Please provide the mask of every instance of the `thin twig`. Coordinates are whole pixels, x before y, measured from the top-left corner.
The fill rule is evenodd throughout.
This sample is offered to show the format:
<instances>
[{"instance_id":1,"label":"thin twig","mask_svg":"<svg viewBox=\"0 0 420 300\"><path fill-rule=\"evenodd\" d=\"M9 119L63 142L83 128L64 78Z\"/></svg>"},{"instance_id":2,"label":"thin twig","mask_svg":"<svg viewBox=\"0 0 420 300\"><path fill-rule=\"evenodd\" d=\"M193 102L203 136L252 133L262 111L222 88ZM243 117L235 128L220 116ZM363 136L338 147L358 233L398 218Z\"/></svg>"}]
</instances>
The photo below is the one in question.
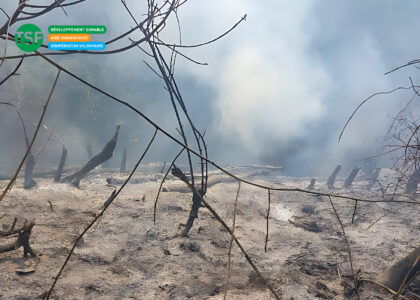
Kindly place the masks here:
<instances>
[{"instance_id":1,"label":"thin twig","mask_svg":"<svg viewBox=\"0 0 420 300\"><path fill-rule=\"evenodd\" d=\"M271 191L272 190L268 189L268 205L266 219L266 233L265 242L264 251L267 252L267 246L269 234L269 218L271 202Z\"/></svg>"},{"instance_id":2,"label":"thin twig","mask_svg":"<svg viewBox=\"0 0 420 300\"><path fill-rule=\"evenodd\" d=\"M351 221L352 225L354 222L354 218L355 220L356 212L358 203L357 199L354 204L353 214L352 215Z\"/></svg>"},{"instance_id":3,"label":"thin twig","mask_svg":"<svg viewBox=\"0 0 420 300\"><path fill-rule=\"evenodd\" d=\"M361 102L356 108L350 116L346 122L341 132L340 133L339 138L338 140L340 141L345 130L350 122L353 118L356 113L360 108L362 106L368 101L373 98L379 95L391 94L392 93L398 90L405 90L412 89L411 85L410 87L398 87L390 91L382 92L378 92L371 95Z\"/></svg>"},{"instance_id":4,"label":"thin twig","mask_svg":"<svg viewBox=\"0 0 420 300\"><path fill-rule=\"evenodd\" d=\"M22 57L18 64L16 66L14 70L9 74L0 82L0 86L5 82L11 77L16 74L17 70L19 69L22 64L24 57Z\"/></svg>"},{"instance_id":5,"label":"thin twig","mask_svg":"<svg viewBox=\"0 0 420 300\"><path fill-rule=\"evenodd\" d=\"M233 242L234 241L233 236L231 236L228 254L228 264L227 269L226 284L224 294L224 298L222 299L226 300L227 293L229 289L231 278L231 254L232 250ZM235 229L236 217L237 203L240 190L241 186L241 182L239 180L238 185L238 187L235 199L234 206L233 215L232 228L232 232L234 235Z\"/></svg>"},{"instance_id":6,"label":"thin twig","mask_svg":"<svg viewBox=\"0 0 420 300\"><path fill-rule=\"evenodd\" d=\"M357 291L357 286L358 288L357 281L354 271L353 264L352 254L349 242L345 231L344 226L341 220L337 211L334 206L331 196L328 196L331 206L339 223L342 230L343 236L345 240L347 247L348 254L350 265L352 276L353 281L355 290L356 293Z\"/></svg>"}]
</instances>

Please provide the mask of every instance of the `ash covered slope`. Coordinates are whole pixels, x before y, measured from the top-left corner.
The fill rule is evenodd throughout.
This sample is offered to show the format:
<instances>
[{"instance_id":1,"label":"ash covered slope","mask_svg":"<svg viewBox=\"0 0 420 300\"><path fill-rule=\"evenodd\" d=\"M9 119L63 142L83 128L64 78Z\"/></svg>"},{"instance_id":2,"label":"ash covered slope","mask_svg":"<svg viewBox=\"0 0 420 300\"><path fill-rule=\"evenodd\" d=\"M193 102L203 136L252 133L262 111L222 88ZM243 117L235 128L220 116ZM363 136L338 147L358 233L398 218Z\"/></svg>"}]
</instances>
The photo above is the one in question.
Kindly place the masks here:
<instances>
[{"instance_id":1,"label":"ash covered slope","mask_svg":"<svg viewBox=\"0 0 420 300\"><path fill-rule=\"evenodd\" d=\"M177 236L183 230L177 226L186 221L191 203L190 195L179 180L169 177L158 203L157 225L153 225L153 204L162 174L153 173L153 167L147 173L145 169L138 172L94 228L88 232L78 246L55 289L54 296L59 299L133 298L138 299L222 299L226 276L227 256L230 239L229 235L205 209L200 210L199 217L188 239ZM263 274L285 299L343 299L350 296L352 287L346 245L339 225L327 198L288 192L272 192L268 248L264 254L267 202L267 192L243 184L239 194L235 232ZM106 183L106 178L113 178L115 185L124 178L116 173L93 172L79 189L63 183L52 183L52 179L36 178L39 185L30 191L23 190L21 178L2 205L4 215L0 224L9 224L14 215L37 220L30 240L38 258L23 260L20 250L0 254L0 295L7 299L20 296L35 298L47 291L77 236L103 205L113 188ZM345 227L352 251L354 267L365 278L373 278L393 262L409 253L417 244L420 228L417 207L405 204L359 203L354 223L351 224L354 202L332 199ZM227 299L270 299L270 293L253 272L235 245L232 252L231 284ZM237 185L218 172L211 172L207 200L230 225ZM280 171L261 167L231 169L235 173L258 182L285 187L306 187L311 178L294 178L282 176ZM350 190L340 190L336 192L356 194L361 197L381 196L378 191L366 191L367 181L362 181L359 175ZM366 283L361 286L362 299L390 298L388 292L371 284ZM327 190L325 178L316 178L315 189ZM16 271L23 269L34 271L24 276L19 275ZM336 186L342 186L344 179L339 177ZM4 186L7 181L0 181L0 187ZM382 179L389 175L384 171Z\"/></svg>"}]
</instances>

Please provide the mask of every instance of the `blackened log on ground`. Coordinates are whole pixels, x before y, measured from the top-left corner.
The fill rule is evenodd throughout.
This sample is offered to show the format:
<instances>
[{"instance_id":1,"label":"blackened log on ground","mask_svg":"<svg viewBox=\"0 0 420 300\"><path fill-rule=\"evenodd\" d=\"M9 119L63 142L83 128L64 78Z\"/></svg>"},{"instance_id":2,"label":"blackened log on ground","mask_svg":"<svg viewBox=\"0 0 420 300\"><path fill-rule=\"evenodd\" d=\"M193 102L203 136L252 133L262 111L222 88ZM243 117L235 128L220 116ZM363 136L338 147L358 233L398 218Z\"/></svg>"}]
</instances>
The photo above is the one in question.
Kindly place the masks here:
<instances>
[{"instance_id":1,"label":"blackened log on ground","mask_svg":"<svg viewBox=\"0 0 420 300\"><path fill-rule=\"evenodd\" d=\"M93 169L104 162L111 158L115 149L118 138L119 130L121 125L117 125L115 133L113 137L106 145L102 151L91 159L78 171L71 175L66 177L64 180L65 181L71 182L74 186L79 187L80 181L83 178Z\"/></svg>"},{"instance_id":2,"label":"blackened log on ground","mask_svg":"<svg viewBox=\"0 0 420 300\"><path fill-rule=\"evenodd\" d=\"M310 183L307 188L309 190L313 190L315 185L315 178L312 178Z\"/></svg>"},{"instance_id":3,"label":"blackened log on ground","mask_svg":"<svg viewBox=\"0 0 420 300\"><path fill-rule=\"evenodd\" d=\"M24 188L26 189L30 189L35 186L36 186L37 183L36 182L33 178L33 171L35 164L35 160L31 152L29 152L25 162L25 169L24 184Z\"/></svg>"},{"instance_id":4,"label":"blackened log on ground","mask_svg":"<svg viewBox=\"0 0 420 300\"><path fill-rule=\"evenodd\" d=\"M64 166L66 161L67 155L67 150L63 144L62 152L58 168L55 174L54 178L54 182L58 182L62 179L61 178L63 171Z\"/></svg>"},{"instance_id":5,"label":"blackened log on ground","mask_svg":"<svg viewBox=\"0 0 420 300\"><path fill-rule=\"evenodd\" d=\"M18 238L14 241L6 244L0 245L0 253L16 250L23 246L24 250L24 257L27 257L29 253L32 257L35 257L36 255L31 248L29 243L29 239L31 234L31 231L34 225L34 221L29 223L25 223L23 227L17 230L8 233L0 232L0 236L7 236L18 233Z\"/></svg>"},{"instance_id":6,"label":"blackened log on ground","mask_svg":"<svg viewBox=\"0 0 420 300\"><path fill-rule=\"evenodd\" d=\"M321 232L321 230L315 221L305 221L295 220L289 219L288 222L295 226L303 229L310 232L314 232L316 233Z\"/></svg>"},{"instance_id":7,"label":"blackened log on ground","mask_svg":"<svg viewBox=\"0 0 420 300\"><path fill-rule=\"evenodd\" d=\"M375 281L380 283L384 285L395 292L397 293L406 277L407 278L405 283L409 282L412 277L420 270L420 262L417 260L420 256L420 246L419 246L405 257L399 260L379 275L375 280Z\"/></svg>"},{"instance_id":8,"label":"blackened log on ground","mask_svg":"<svg viewBox=\"0 0 420 300\"><path fill-rule=\"evenodd\" d=\"M345 181L343 186L344 188L348 188L351 187L352 184L357 175L360 170L360 168L356 167L354 167L351 172L350 174Z\"/></svg>"},{"instance_id":9,"label":"blackened log on ground","mask_svg":"<svg viewBox=\"0 0 420 300\"><path fill-rule=\"evenodd\" d=\"M372 173L370 177L369 176L368 189L369 191L377 181L381 170L381 168L376 168Z\"/></svg>"},{"instance_id":10,"label":"blackened log on ground","mask_svg":"<svg viewBox=\"0 0 420 300\"><path fill-rule=\"evenodd\" d=\"M406 184L406 188L405 193L410 194L416 193L417 191L418 185L420 181L420 169L418 169L414 171L414 172L410 177L407 183Z\"/></svg>"},{"instance_id":11,"label":"blackened log on ground","mask_svg":"<svg viewBox=\"0 0 420 300\"><path fill-rule=\"evenodd\" d=\"M341 165L338 165L334 170L330 176L327 182L328 189L333 189L334 187L334 183L338 174L339 173L341 169Z\"/></svg>"},{"instance_id":12,"label":"blackened log on ground","mask_svg":"<svg viewBox=\"0 0 420 300\"><path fill-rule=\"evenodd\" d=\"M120 173L124 173L126 172L127 156L127 148L124 149L124 150L122 159L120 169Z\"/></svg>"}]
</instances>

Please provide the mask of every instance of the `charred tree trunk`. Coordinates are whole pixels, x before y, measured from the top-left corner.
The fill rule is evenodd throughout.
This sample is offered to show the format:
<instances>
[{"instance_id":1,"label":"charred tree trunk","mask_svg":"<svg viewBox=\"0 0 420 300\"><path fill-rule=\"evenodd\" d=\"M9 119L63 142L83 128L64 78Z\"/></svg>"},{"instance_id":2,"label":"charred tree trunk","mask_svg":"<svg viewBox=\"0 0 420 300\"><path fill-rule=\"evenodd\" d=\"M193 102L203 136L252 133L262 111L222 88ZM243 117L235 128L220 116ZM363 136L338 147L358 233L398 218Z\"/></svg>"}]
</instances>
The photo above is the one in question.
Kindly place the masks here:
<instances>
[{"instance_id":1,"label":"charred tree trunk","mask_svg":"<svg viewBox=\"0 0 420 300\"><path fill-rule=\"evenodd\" d=\"M313 190L315 185L315 178L312 178L310 183L307 188L309 190Z\"/></svg>"},{"instance_id":2,"label":"charred tree trunk","mask_svg":"<svg viewBox=\"0 0 420 300\"><path fill-rule=\"evenodd\" d=\"M124 149L124 150L122 159L120 169L120 173L124 173L126 172L127 156L127 148Z\"/></svg>"},{"instance_id":3,"label":"charred tree trunk","mask_svg":"<svg viewBox=\"0 0 420 300\"><path fill-rule=\"evenodd\" d=\"M420 169L418 169L414 171L414 172L410 177L407 183L406 184L406 189L405 193L410 194L416 193L417 191L418 185L420 181Z\"/></svg>"},{"instance_id":4,"label":"charred tree trunk","mask_svg":"<svg viewBox=\"0 0 420 300\"><path fill-rule=\"evenodd\" d=\"M420 246L403 258L399 260L387 269L374 280L384 285L396 293L404 287L402 283L406 284L420 269L420 264L419 260L420 254Z\"/></svg>"},{"instance_id":5,"label":"charred tree trunk","mask_svg":"<svg viewBox=\"0 0 420 300\"><path fill-rule=\"evenodd\" d=\"M328 189L333 189L334 187L334 183L338 174L339 173L341 169L341 165L338 165L334 170L330 176L327 183Z\"/></svg>"},{"instance_id":6,"label":"charred tree trunk","mask_svg":"<svg viewBox=\"0 0 420 300\"><path fill-rule=\"evenodd\" d=\"M368 188L369 191L377 181L380 173L381 168L376 168L372 173L369 179Z\"/></svg>"},{"instance_id":7,"label":"charred tree trunk","mask_svg":"<svg viewBox=\"0 0 420 300\"><path fill-rule=\"evenodd\" d=\"M354 167L347 179L345 181L343 186L344 188L348 188L351 187L353 182L357 175L360 170L360 168L356 167Z\"/></svg>"},{"instance_id":8,"label":"charred tree trunk","mask_svg":"<svg viewBox=\"0 0 420 300\"><path fill-rule=\"evenodd\" d=\"M193 225L195 219L198 218L198 211L201 206L201 201L199 196L195 193L193 193L192 203L193 201L192 207L190 211L189 217L186 224L184 229L181 235L184 237L187 237L189 232ZM200 189L198 192L202 198L204 196L204 192Z\"/></svg>"},{"instance_id":9,"label":"charred tree trunk","mask_svg":"<svg viewBox=\"0 0 420 300\"><path fill-rule=\"evenodd\" d=\"M61 179L62 174L64 166L66 161L67 155L67 149L66 149L63 144L62 152L58 168L56 173L54 177L54 182L59 182Z\"/></svg>"},{"instance_id":10,"label":"charred tree trunk","mask_svg":"<svg viewBox=\"0 0 420 300\"><path fill-rule=\"evenodd\" d=\"M104 162L111 158L115 149L118 137L120 126L119 124L116 129L115 133L113 137L106 145L102 151L91 159L78 171L71 175L66 177L63 181L70 181L74 186L79 187L80 181L83 178L93 169Z\"/></svg>"},{"instance_id":11,"label":"charred tree trunk","mask_svg":"<svg viewBox=\"0 0 420 300\"><path fill-rule=\"evenodd\" d=\"M201 199L205 194L205 192L201 189L197 191L197 190L193 189L192 207L190 211L189 217L186 224L184 229L181 235L184 237L188 236L188 234L193 225L194 221L198 216L198 211L201 205ZM189 181L189 180L185 174L174 164L173 163L173 167L171 171L172 175L173 175L183 181L190 187L192 186ZM194 192L194 191L194 190L198 192Z\"/></svg>"},{"instance_id":12,"label":"charred tree trunk","mask_svg":"<svg viewBox=\"0 0 420 300\"><path fill-rule=\"evenodd\" d=\"M37 183L36 182L33 178L33 171L35 164L35 160L32 153L30 151L26 159L25 166L24 186L25 189L30 189L35 186L36 186Z\"/></svg>"}]
</instances>

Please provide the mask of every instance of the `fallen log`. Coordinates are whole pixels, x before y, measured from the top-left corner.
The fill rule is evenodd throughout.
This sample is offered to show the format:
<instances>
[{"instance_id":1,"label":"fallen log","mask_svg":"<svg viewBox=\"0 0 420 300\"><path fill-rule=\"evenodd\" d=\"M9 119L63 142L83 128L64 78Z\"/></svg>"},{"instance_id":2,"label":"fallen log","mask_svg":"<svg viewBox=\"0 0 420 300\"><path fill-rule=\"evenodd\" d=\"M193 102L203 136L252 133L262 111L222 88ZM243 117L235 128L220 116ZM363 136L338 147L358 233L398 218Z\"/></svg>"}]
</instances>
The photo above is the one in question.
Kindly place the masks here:
<instances>
[{"instance_id":1,"label":"fallen log","mask_svg":"<svg viewBox=\"0 0 420 300\"><path fill-rule=\"evenodd\" d=\"M58 182L62 179L61 178L63 171L64 166L66 161L67 155L67 150L63 144L62 152L58 168L55 174L54 178L54 182Z\"/></svg>"},{"instance_id":2,"label":"fallen log","mask_svg":"<svg viewBox=\"0 0 420 300\"><path fill-rule=\"evenodd\" d=\"M330 176L327 182L327 185L328 189L334 189L334 183L338 174L339 173L341 169L341 165L338 165L334 170Z\"/></svg>"},{"instance_id":3,"label":"fallen log","mask_svg":"<svg viewBox=\"0 0 420 300\"><path fill-rule=\"evenodd\" d=\"M16 221L14 221L9 231L0 231L0 237L5 237L17 234L19 235L15 241L0 245L0 253L8 252L19 249L20 247L24 247L24 257L27 257L29 253L33 257L37 256L36 255L31 248L29 243L29 239L31 234L32 227L36 224L32 221L28 223L26 220L24 224L20 229L14 229L14 224L15 226Z\"/></svg>"},{"instance_id":4,"label":"fallen log","mask_svg":"<svg viewBox=\"0 0 420 300\"><path fill-rule=\"evenodd\" d=\"M297 220L288 219L288 222L293 225L299 228L301 228L307 231L316 233L321 232L321 230L315 221L302 221L295 218Z\"/></svg>"},{"instance_id":5,"label":"fallen log","mask_svg":"<svg viewBox=\"0 0 420 300\"><path fill-rule=\"evenodd\" d=\"M71 175L64 178L64 181L71 182L73 186L79 187L80 181L82 179L93 169L111 158L115 149L118 138L119 130L121 125L117 125L115 133L113 137L106 145L103 150L92 158L78 171Z\"/></svg>"},{"instance_id":6,"label":"fallen log","mask_svg":"<svg viewBox=\"0 0 420 300\"><path fill-rule=\"evenodd\" d=\"M419 246L405 257L399 260L392 265L379 275L376 277L375 282L379 283L384 286L388 288L392 293L396 294L402 291L404 285L408 283L420 269L420 263L419 259L420 255L420 246Z\"/></svg>"}]
</instances>

